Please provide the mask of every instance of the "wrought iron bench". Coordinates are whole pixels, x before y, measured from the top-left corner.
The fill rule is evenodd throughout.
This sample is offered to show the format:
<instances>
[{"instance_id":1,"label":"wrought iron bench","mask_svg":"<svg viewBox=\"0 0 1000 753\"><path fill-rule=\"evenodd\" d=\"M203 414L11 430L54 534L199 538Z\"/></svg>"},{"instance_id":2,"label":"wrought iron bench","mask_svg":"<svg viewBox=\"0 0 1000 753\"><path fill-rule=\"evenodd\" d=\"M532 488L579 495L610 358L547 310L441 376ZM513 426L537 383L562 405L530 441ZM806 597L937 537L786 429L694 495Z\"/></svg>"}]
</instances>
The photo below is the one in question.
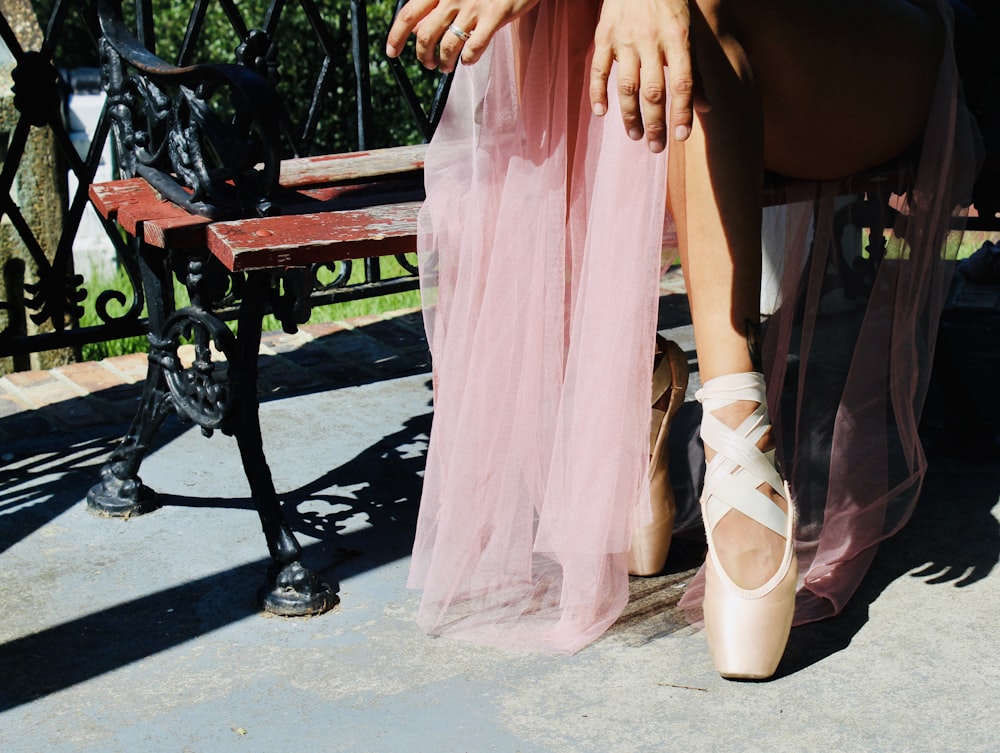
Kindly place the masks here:
<instances>
[{"instance_id":1,"label":"wrought iron bench","mask_svg":"<svg viewBox=\"0 0 1000 753\"><path fill-rule=\"evenodd\" d=\"M380 282L377 258L391 255L412 273L416 269L405 255L415 251L416 216L422 197L422 145L283 159L278 147L289 127L288 113L276 88L272 51L277 18L267 16L264 31L241 30L237 64L188 65L191 47L186 40L177 66L169 65L148 50L152 45L148 0L139 0L138 36L124 23L119 0L98 0L104 75L123 179L90 187L91 200L105 218L116 221L128 236L149 312L149 367L140 409L130 430L101 472L102 479L87 495L91 510L114 516L141 514L157 507L156 495L136 475L156 430L173 410L209 433L217 429L235 435L272 559L263 598L264 609L289 616L322 612L336 603L336 595L300 562L301 549L283 515L262 448L255 384L262 317L273 312L289 332L307 320L312 304L355 294L315 290L314 266L364 258L368 279L360 288L378 284L390 289L413 289L415 277ZM891 226L893 209L887 203L901 177L895 165L886 165L844 182L843 191L861 198L868 227ZM431 134L447 92L447 77L439 87L428 116L423 113L404 74L395 67L402 91L426 138ZM815 185L768 175L766 203L781 204L813 193ZM997 229L997 180L989 180L982 204L991 208L978 225ZM172 291L175 274L187 288L190 304L176 308ZM182 340L193 343L197 357L186 367L177 353ZM308 0L301 4L315 25L324 23L318 9ZM353 45L359 71L368 66L361 44ZM192 18L203 18L207 0L194 0ZM878 264L879 248L873 248L863 264ZM358 102L366 100L363 75L358 77ZM235 335L224 321L233 316L239 321ZM363 143L365 112L359 115L359 141ZM355 30L364 27L363 14L354 18ZM355 15L365 6L352 2Z\"/></svg>"},{"instance_id":2,"label":"wrought iron bench","mask_svg":"<svg viewBox=\"0 0 1000 753\"><path fill-rule=\"evenodd\" d=\"M272 560L262 598L265 610L284 615L317 614L337 604L336 594L300 563L301 549L282 512L264 454L258 413L257 362L263 316L272 312L289 332L308 319L312 305L357 297L371 291L390 292L416 288L414 262L416 215L422 197L422 145L364 150L371 119L365 4L350 3L356 83L359 152L282 159L282 142L291 140L291 154L307 152L281 92L273 58L283 5L273 5L263 19L264 30L247 29L234 3L220 2L241 39L234 64L187 64L209 0L195 0L176 66L155 56L150 1L136 2L136 34L125 21L120 0L98 0L102 71L122 179L89 187L91 200L103 217L116 221L126 234L140 275L149 318L149 364L141 403L130 430L101 470L101 481L87 493L89 509L108 516L130 516L157 508L157 493L142 484L137 472L157 429L172 411L200 426L207 435L218 429L236 438ZM325 72L337 50L319 8L308 0L301 4L325 51L302 132L315 134L319 104L332 85ZM447 92L447 76L438 85L428 114L424 113L403 66L392 60L394 76L425 140L430 136ZM384 280L378 259L392 255L408 275ZM315 273L317 266L339 264L335 281L319 287ZM364 259L365 279L360 283L345 287L355 259ZM185 285L190 303L179 307L174 302L173 276ZM186 366L178 353L182 342L194 344L194 362ZM237 319L235 335L225 322Z\"/></svg>"}]
</instances>

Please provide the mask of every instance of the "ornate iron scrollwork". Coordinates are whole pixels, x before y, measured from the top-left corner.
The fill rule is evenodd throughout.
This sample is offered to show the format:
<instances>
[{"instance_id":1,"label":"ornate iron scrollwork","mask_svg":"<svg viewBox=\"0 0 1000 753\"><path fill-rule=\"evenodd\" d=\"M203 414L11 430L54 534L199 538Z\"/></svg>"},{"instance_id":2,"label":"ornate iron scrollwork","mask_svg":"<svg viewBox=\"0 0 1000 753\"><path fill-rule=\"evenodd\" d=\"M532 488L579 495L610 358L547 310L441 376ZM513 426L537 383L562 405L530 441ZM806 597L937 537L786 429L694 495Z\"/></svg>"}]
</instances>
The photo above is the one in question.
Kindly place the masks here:
<instances>
[{"instance_id":1,"label":"ornate iron scrollwork","mask_svg":"<svg viewBox=\"0 0 1000 753\"><path fill-rule=\"evenodd\" d=\"M276 47L270 35L260 29L251 29L246 40L239 45L236 50L236 56L239 63L256 72L267 79L273 85L277 85L280 78Z\"/></svg>"},{"instance_id":2,"label":"ornate iron scrollwork","mask_svg":"<svg viewBox=\"0 0 1000 753\"><path fill-rule=\"evenodd\" d=\"M62 317L69 316L75 318L82 316L83 308L80 304L86 297L86 291L82 289L83 279L81 275L69 273L62 275L50 274L39 279L38 283L25 283L24 288L27 295L25 301L26 307L34 312L29 316L36 325L51 321L59 328L66 325Z\"/></svg>"},{"instance_id":3,"label":"ornate iron scrollwork","mask_svg":"<svg viewBox=\"0 0 1000 753\"><path fill-rule=\"evenodd\" d=\"M272 84L249 66L235 64L168 65L140 45L122 20L120 0L99 0L99 10L102 32L101 50L110 112L117 138L119 161L126 176L141 175L169 199L197 214L215 218L232 218L271 213L271 196L278 181L278 113ZM273 76L267 36L257 32L242 45L244 57Z\"/></svg>"},{"instance_id":4,"label":"ornate iron scrollwork","mask_svg":"<svg viewBox=\"0 0 1000 753\"><path fill-rule=\"evenodd\" d=\"M419 270L416 263L411 262L407 255L403 254L395 255L395 258L400 267L412 275L417 275Z\"/></svg>"},{"instance_id":5,"label":"ornate iron scrollwork","mask_svg":"<svg viewBox=\"0 0 1000 753\"><path fill-rule=\"evenodd\" d=\"M136 258L133 254L118 252L119 268L123 270L129 282L131 293L131 298L124 293L113 289L100 291L95 300L94 309L99 320L104 323L121 322L137 322L145 303L145 299ZM110 306L113 302L123 309L122 313L115 315L110 310Z\"/></svg>"},{"instance_id":6,"label":"ornate iron scrollwork","mask_svg":"<svg viewBox=\"0 0 1000 753\"><path fill-rule=\"evenodd\" d=\"M332 291L347 286L351 277L353 268L352 261L348 259L331 264L318 264L313 266L313 289L320 291ZM321 282L320 277L320 273L324 270L332 276L328 282Z\"/></svg>"},{"instance_id":7,"label":"ornate iron scrollwork","mask_svg":"<svg viewBox=\"0 0 1000 753\"><path fill-rule=\"evenodd\" d=\"M236 356L236 339L232 332L216 316L199 308L186 307L176 311L167 318L161 336L150 335L150 358L157 361L161 367L176 410L209 433L223 426L233 403L233 391L229 365ZM184 366L179 350L182 340L194 340L194 360L189 366ZM216 352L225 356L225 360L217 360L213 355L213 345Z\"/></svg>"},{"instance_id":8,"label":"ornate iron scrollwork","mask_svg":"<svg viewBox=\"0 0 1000 753\"><path fill-rule=\"evenodd\" d=\"M308 319L311 305L416 288L414 257L398 256L400 271L384 272L378 260L334 265L322 284L315 278L319 268L227 274L204 250L178 246L161 251L146 244L140 232L131 242L149 305L149 367L141 410L127 437L103 469L101 481L87 496L91 508L108 515L134 515L157 506L154 492L143 486L136 472L158 426L171 411L193 422L208 435L217 429L235 435L272 558L263 599L266 610L282 614L312 614L332 607L337 596L300 562L301 550L282 512L263 452L255 388L260 327L263 316L272 312L289 332ZM279 95L278 49L273 38L284 3L271 4L263 21L266 31L250 31L237 7L226 3L226 13L241 41L234 64L170 65L153 54L136 37L152 40L148 3L142 1L135 36L123 20L120 0L96 0L101 30L101 62L108 99L104 129L114 129L122 175L143 178L167 199L205 217L233 219L269 214L278 191L279 154L286 140L292 149L282 156L309 154L322 112L334 90L330 63L345 50L313 0L296 4L318 38L319 60L311 96ZM365 149L372 111L365 5L351 1L352 58L355 65L358 148ZM205 12L199 4L188 26L178 59L189 62ZM189 305L175 310L172 285L175 276L187 286ZM100 294L97 307L106 314L112 303L125 304L125 296L108 292ZM126 261L131 280L138 279L134 262ZM225 323L237 316L239 337ZM437 117L421 122L424 134Z\"/></svg>"}]
</instances>

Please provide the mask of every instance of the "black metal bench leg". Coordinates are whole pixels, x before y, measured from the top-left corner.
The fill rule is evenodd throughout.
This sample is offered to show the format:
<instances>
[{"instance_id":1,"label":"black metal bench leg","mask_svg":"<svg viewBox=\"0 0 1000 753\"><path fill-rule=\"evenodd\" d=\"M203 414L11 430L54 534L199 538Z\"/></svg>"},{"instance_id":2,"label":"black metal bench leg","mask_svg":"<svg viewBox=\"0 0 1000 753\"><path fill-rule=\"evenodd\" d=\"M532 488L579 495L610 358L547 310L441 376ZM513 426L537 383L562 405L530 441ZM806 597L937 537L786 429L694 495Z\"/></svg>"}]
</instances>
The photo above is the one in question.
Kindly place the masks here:
<instances>
[{"instance_id":1,"label":"black metal bench leg","mask_svg":"<svg viewBox=\"0 0 1000 753\"><path fill-rule=\"evenodd\" d=\"M164 362L169 366L174 355L163 336L164 324L174 308L172 278L166 254L161 250L149 247L133 237L131 243L138 260L149 317L150 340L149 361L141 402L129 430L100 471L101 481L87 492L87 509L102 515L124 517L146 513L160 507L156 493L142 483L137 472L155 434L173 408L164 373Z\"/></svg>"},{"instance_id":2,"label":"black metal bench leg","mask_svg":"<svg viewBox=\"0 0 1000 753\"><path fill-rule=\"evenodd\" d=\"M100 481L87 492L87 509L99 514L115 517L124 517L146 513L159 508L157 493L143 484L137 472L155 434L171 410L169 396L165 386L161 366L151 359L148 369L140 407L128 432L100 470Z\"/></svg>"},{"instance_id":3,"label":"black metal bench leg","mask_svg":"<svg viewBox=\"0 0 1000 753\"><path fill-rule=\"evenodd\" d=\"M235 402L232 427L226 427L237 439L243 465L260 519L272 560L261 596L264 610L281 615L294 616L323 613L338 604L338 598L331 588L300 563L301 548L283 514L263 450L257 394L257 364L262 320L267 306L269 274L265 272L248 274L247 289L241 303L237 339L237 371L232 376Z\"/></svg>"}]
</instances>

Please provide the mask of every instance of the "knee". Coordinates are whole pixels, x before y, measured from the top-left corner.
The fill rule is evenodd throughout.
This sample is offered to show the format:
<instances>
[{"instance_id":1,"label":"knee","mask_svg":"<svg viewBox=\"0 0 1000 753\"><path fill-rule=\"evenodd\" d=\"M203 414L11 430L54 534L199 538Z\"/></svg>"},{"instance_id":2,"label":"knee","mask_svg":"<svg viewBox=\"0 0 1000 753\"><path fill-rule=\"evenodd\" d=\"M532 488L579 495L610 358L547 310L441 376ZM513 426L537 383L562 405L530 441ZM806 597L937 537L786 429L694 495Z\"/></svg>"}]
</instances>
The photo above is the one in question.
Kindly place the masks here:
<instances>
[{"instance_id":1,"label":"knee","mask_svg":"<svg viewBox=\"0 0 1000 753\"><path fill-rule=\"evenodd\" d=\"M741 43L745 34L753 33L756 25L775 10L752 0L690 0L689 5L692 18L692 34L706 33L718 39L727 38Z\"/></svg>"},{"instance_id":2,"label":"knee","mask_svg":"<svg viewBox=\"0 0 1000 753\"><path fill-rule=\"evenodd\" d=\"M721 76L726 82L732 82L734 76L741 83L748 83L752 80L751 70L743 39L749 25L744 22L748 15L752 16L753 11L748 9L753 0L690 0L691 22L690 36L696 65L704 84L706 79L715 79Z\"/></svg>"},{"instance_id":3,"label":"knee","mask_svg":"<svg viewBox=\"0 0 1000 753\"><path fill-rule=\"evenodd\" d=\"M724 24L724 19L731 15L730 8L740 4L739 0L690 0L689 6L692 17L692 26L695 30L701 21L705 28L714 34L718 34L719 30Z\"/></svg>"}]
</instances>

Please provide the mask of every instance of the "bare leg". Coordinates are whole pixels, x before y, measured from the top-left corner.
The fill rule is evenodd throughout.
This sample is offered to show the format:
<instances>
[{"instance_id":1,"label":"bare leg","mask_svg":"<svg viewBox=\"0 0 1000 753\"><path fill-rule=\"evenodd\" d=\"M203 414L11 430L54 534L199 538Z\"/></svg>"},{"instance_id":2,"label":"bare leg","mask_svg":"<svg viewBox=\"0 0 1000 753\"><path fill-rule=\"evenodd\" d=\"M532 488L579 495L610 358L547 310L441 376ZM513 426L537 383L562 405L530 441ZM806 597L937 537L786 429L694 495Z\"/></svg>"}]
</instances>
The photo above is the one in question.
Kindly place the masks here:
<instances>
[{"instance_id":1,"label":"bare leg","mask_svg":"<svg viewBox=\"0 0 1000 753\"><path fill-rule=\"evenodd\" d=\"M941 48L941 30L934 14L901 0L698 0L692 18L692 46L699 77L712 110L698 114L690 140L670 144L669 205L678 226L682 262L687 282L703 382L719 376L753 369L747 346L747 329L759 323L761 186L765 167L796 177L827 178L848 174L895 156L919 134L925 120ZM735 510L721 519L713 538L724 566L742 588L758 587L775 572L785 544L782 538ZM743 401L715 415L733 427L752 411L755 405ZM771 494L784 507L780 494Z\"/></svg>"}]
</instances>

